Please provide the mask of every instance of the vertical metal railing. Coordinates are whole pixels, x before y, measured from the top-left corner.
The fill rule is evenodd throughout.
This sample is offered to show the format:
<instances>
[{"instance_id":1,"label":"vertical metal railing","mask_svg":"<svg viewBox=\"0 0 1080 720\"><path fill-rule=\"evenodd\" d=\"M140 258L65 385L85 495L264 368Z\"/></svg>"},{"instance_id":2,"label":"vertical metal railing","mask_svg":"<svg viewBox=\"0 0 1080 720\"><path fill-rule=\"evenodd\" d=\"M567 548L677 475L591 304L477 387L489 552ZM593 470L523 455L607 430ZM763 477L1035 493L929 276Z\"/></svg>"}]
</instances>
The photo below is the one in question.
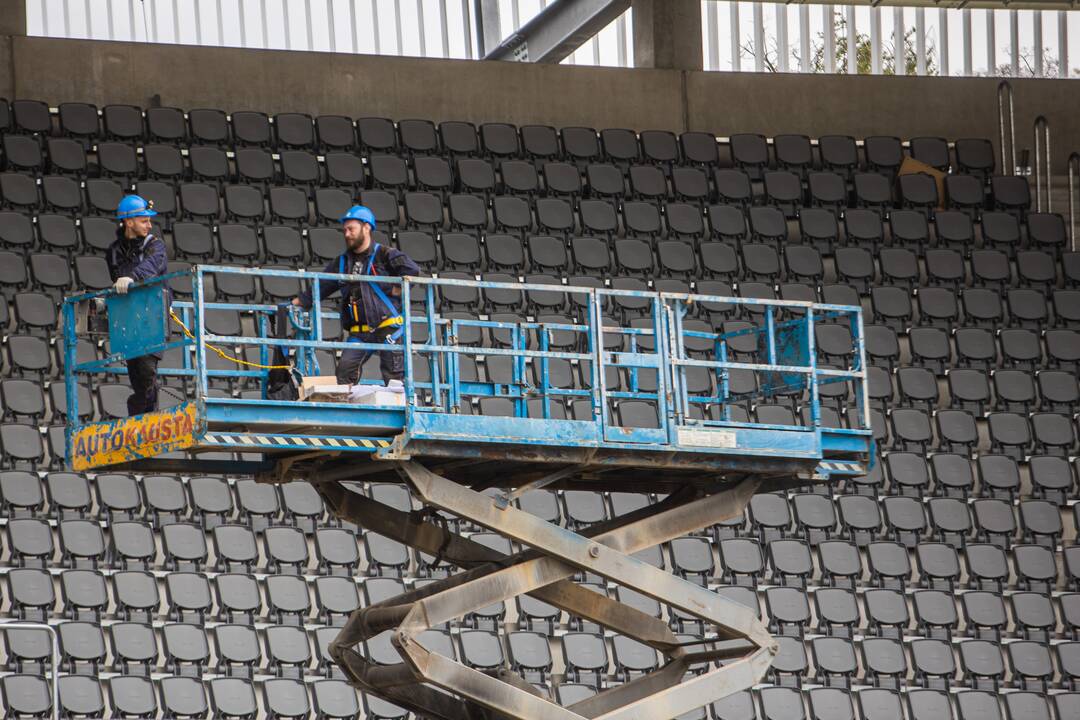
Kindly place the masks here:
<instances>
[{"instance_id":1,"label":"vertical metal railing","mask_svg":"<svg viewBox=\"0 0 1080 720\"><path fill-rule=\"evenodd\" d=\"M1069 242L1070 250L1077 251L1076 223L1077 204L1076 199L1077 191L1080 190L1080 153L1074 152L1068 157L1068 189L1069 197L1068 201L1069 209Z\"/></svg>"},{"instance_id":2,"label":"vertical metal railing","mask_svg":"<svg viewBox=\"0 0 1080 720\"><path fill-rule=\"evenodd\" d=\"M1051 212L1051 192L1052 180L1050 130L1050 124L1045 116L1040 115L1034 120L1033 131L1034 135L1033 142L1035 184L1036 194L1036 212Z\"/></svg>"},{"instance_id":3,"label":"vertical metal railing","mask_svg":"<svg viewBox=\"0 0 1080 720\"><path fill-rule=\"evenodd\" d=\"M823 426L821 407L821 386L837 382L849 383L854 392L854 405L849 405L851 429L870 430L869 395L866 391L865 350L861 310L854 307L813 304L790 305L779 301L723 298L725 302L761 310L761 325L719 332L688 329L684 323L688 300L696 302L720 300L716 297L664 293L669 331L668 363L671 368L672 411L676 424L698 424L702 417L694 418L691 408L717 405L721 412L720 422L733 422L731 409L745 400L769 402L792 392L806 392L808 416L806 426L820 430ZM817 358L816 328L821 322L844 321L851 327L852 355L846 367L834 368L820 365ZM715 395L687 390L687 370L693 367L706 368L715 378ZM755 373L755 387L750 396L732 396L729 372L734 369ZM749 336L764 359L750 360L731 355L730 343L734 340L743 341ZM710 340L714 349L706 360L695 356L687 351L687 340ZM718 420L706 417L705 424Z\"/></svg>"},{"instance_id":4,"label":"vertical metal railing","mask_svg":"<svg viewBox=\"0 0 1080 720\"><path fill-rule=\"evenodd\" d=\"M1001 162L1001 174L1006 175L1016 175L1017 163L1017 155L1015 143L1015 127L1014 120L1015 116L1013 90L1011 84L1003 79L998 85L997 91L998 113L999 147Z\"/></svg>"}]
</instances>

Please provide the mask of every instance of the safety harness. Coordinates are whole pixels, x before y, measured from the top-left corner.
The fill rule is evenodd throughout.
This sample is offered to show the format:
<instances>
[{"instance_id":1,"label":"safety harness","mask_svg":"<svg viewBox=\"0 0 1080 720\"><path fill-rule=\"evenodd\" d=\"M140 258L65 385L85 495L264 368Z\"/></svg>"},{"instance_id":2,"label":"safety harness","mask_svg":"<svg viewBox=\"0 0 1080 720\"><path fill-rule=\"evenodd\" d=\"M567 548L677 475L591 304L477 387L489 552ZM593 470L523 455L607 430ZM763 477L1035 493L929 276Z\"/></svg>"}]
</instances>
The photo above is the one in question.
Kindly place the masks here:
<instances>
[{"instance_id":1,"label":"safety harness","mask_svg":"<svg viewBox=\"0 0 1080 720\"><path fill-rule=\"evenodd\" d=\"M377 297L387 310L389 316L384 319L375 327L360 323L356 300L350 300L354 325L349 328L351 336L360 333L367 333L393 326L397 326L396 330L385 338L385 344L395 344L403 333L403 319L398 309L393 304L383 289L376 283L369 284ZM380 243L374 243L363 273L367 275L377 275L374 271L374 261L380 248ZM339 274L346 274L346 252L339 257ZM349 342L362 342L358 338L350 337Z\"/></svg>"}]
</instances>

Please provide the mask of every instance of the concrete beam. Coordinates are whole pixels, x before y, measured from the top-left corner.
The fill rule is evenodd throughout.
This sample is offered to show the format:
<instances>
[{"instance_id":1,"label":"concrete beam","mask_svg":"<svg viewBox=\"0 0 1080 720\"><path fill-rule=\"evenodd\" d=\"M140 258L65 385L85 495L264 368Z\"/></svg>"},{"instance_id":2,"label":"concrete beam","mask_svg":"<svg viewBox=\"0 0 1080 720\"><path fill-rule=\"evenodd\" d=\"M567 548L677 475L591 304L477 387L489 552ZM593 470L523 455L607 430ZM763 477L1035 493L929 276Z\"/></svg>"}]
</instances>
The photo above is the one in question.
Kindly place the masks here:
<instances>
[{"instance_id":1,"label":"concrete beam","mask_svg":"<svg viewBox=\"0 0 1080 720\"><path fill-rule=\"evenodd\" d=\"M274 51L25 37L0 38L0 96L38 98L50 102L130 103L146 107L155 94L166 104L183 108L216 107L228 112L244 109L401 118L550 125L705 131L724 137L738 132L803 133L815 138L822 134L924 136L997 138L996 78L976 78L715 72L581 67L304 52ZM1080 97L1073 79L1013 79L1018 140L1025 147L1035 115L1045 114L1054 128L1054 173L1063 172L1067 152L1080 146ZM5 71L14 78L5 88Z\"/></svg>"},{"instance_id":2,"label":"concrete beam","mask_svg":"<svg viewBox=\"0 0 1080 720\"><path fill-rule=\"evenodd\" d=\"M26 0L0 0L0 36L25 36L27 32Z\"/></svg>"},{"instance_id":3,"label":"concrete beam","mask_svg":"<svg viewBox=\"0 0 1080 720\"><path fill-rule=\"evenodd\" d=\"M13 38L10 36L0 35L0 98L13 98L15 94L15 64L13 61Z\"/></svg>"},{"instance_id":4,"label":"concrete beam","mask_svg":"<svg viewBox=\"0 0 1080 720\"><path fill-rule=\"evenodd\" d=\"M634 59L636 67L701 71L703 67L703 57L701 7L699 0L632 0L633 18Z\"/></svg>"},{"instance_id":5,"label":"concrete beam","mask_svg":"<svg viewBox=\"0 0 1080 720\"><path fill-rule=\"evenodd\" d=\"M82 101L96 104L127 103L147 107L151 97L160 94L162 104L184 108L211 107L231 111L255 108L272 113L300 110L311 114L341 114L353 117L374 116L481 122L536 123L558 126L625 127L629 117L642 128L682 128L680 83L672 81L668 72L523 63L497 63L388 56L266 50L25 37L15 39L16 95L55 102Z\"/></svg>"},{"instance_id":6,"label":"concrete beam","mask_svg":"<svg viewBox=\"0 0 1080 720\"><path fill-rule=\"evenodd\" d=\"M559 63L619 16L631 5L630 0L559 0L551 4L500 44L487 52L485 60L508 60L535 63Z\"/></svg>"},{"instance_id":7,"label":"concrete beam","mask_svg":"<svg viewBox=\"0 0 1080 720\"><path fill-rule=\"evenodd\" d=\"M0 97L11 99L15 93L15 64L13 56L13 37L27 35L27 25L26 0L0 0Z\"/></svg>"}]
</instances>

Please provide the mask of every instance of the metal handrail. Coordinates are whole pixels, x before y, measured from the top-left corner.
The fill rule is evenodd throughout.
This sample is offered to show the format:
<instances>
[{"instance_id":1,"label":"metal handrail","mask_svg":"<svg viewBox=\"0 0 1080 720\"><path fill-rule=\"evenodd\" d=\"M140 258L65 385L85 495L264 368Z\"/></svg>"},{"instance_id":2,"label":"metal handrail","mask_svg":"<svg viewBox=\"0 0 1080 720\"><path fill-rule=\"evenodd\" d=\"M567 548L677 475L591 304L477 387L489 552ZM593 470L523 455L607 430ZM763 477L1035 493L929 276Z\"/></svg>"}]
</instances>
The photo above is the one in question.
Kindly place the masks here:
<instances>
[{"instance_id":1,"label":"metal handrail","mask_svg":"<svg viewBox=\"0 0 1080 720\"><path fill-rule=\"evenodd\" d=\"M193 339L168 340L160 348L194 347L194 358L183 352L183 368L162 370L162 374L192 377L200 393L206 395L209 377L249 377L267 383L269 354L277 346L295 351L298 367L302 358L314 358L316 350L359 349L383 350L386 344L347 342L324 336L323 322L335 313L311 312L309 327L286 339L268 332L267 319L279 306L255 303L209 302L204 295L204 274L242 274L302 279L311 282L313 308L320 302L318 279L374 282L400 287L405 318L403 339L391 347L405 355L405 393L415 398L415 388L431 389L430 407L454 407L453 400L465 386L469 395L511 397L521 402L537 392L523 376L526 360L541 364L540 396L592 396L596 407L605 407L597 393L609 398L637 398L657 401L662 409L672 402L663 389L643 390L633 378L627 391L602 388L599 372L604 364L629 368L634 379L638 370L658 365L644 362L637 347L650 335L654 344L673 332L679 356L659 362L681 378L685 367L702 366L719 378L736 369L800 376L816 400L816 386L848 380L854 382L861 406L866 378L862 356L843 369L817 368L813 347L814 323L845 317L852 325L853 341L861 346L861 307L807 302L539 284L412 277L408 279L273 269L197 266L191 270L193 299L172 302L172 308L190 329ZM475 317L442 317L436 292L444 286L494 290L536 291L583 295L589 310L579 322L522 321L510 323ZM65 372L68 382L69 431L79 418L76 374L122 373L123 352L80 363L76 357L75 304L115 293L110 289L65 298ZM717 332L691 330L665 320L666 308L686 308L706 302L717 302L759 309L767 321L765 326ZM463 355L506 356L515 358L514 383L524 388L481 388L457 376L456 360ZM652 323L638 327L611 326L600 309L608 298L647 298L652 304ZM588 361L593 376L587 388L568 390L550 387L544 375L548 360ZM206 312L218 310L253 312L257 318L255 336L216 335L205 327ZM260 348L260 369L208 368L205 360L209 346ZM456 341L459 330L468 327L505 330L514 337L509 347L465 346ZM768 361L739 362L726 356L727 343L749 333L770 352ZM779 333L794 332L798 327L809 348L806 362L793 362L778 351ZM682 341L686 336L712 342L717 355L709 361L684 357ZM581 347L548 347L549 332L581 332ZM611 333L629 336L630 349L613 353L605 351L603 337ZM425 356L431 380L417 380L411 369L414 352ZM725 403L730 399L725 391L694 395L697 402ZM531 347L528 335L539 332L539 347ZM862 427L869 427L867 408L862 406ZM166 284L168 276L139 285ZM799 314L797 318L776 317L782 312ZM413 307L412 297L420 301L423 309ZM424 325L427 333L414 338ZM447 358L447 367L441 367L440 358Z\"/></svg>"},{"instance_id":2,"label":"metal handrail","mask_svg":"<svg viewBox=\"0 0 1080 720\"><path fill-rule=\"evenodd\" d=\"M1033 147L1036 194L1036 212L1051 212L1051 165L1050 124L1045 116L1039 115L1035 120L1033 125L1034 141ZM1045 178L1042 172L1045 165ZM1043 201L1045 192L1045 208ZM1045 179L1045 188L1042 186Z\"/></svg>"},{"instance_id":3,"label":"metal handrail","mask_svg":"<svg viewBox=\"0 0 1080 720\"><path fill-rule=\"evenodd\" d=\"M0 630L6 630L11 628L34 629L43 630L49 633L51 639L52 673L51 693L52 707L52 720L60 720L61 715L60 709L58 683L59 679L60 651L57 630L49 624L18 621L0 621Z\"/></svg>"},{"instance_id":4,"label":"metal handrail","mask_svg":"<svg viewBox=\"0 0 1080 720\"><path fill-rule=\"evenodd\" d=\"M1001 161L1001 171L1003 175L1015 175L1017 161L1015 139L1014 106L1013 91L1010 81L1002 80L999 84L997 90L999 141ZM1006 132L1006 111L1007 109L1008 129ZM1008 152L1006 148L1006 134L1008 134Z\"/></svg>"},{"instance_id":5,"label":"metal handrail","mask_svg":"<svg viewBox=\"0 0 1080 720\"><path fill-rule=\"evenodd\" d=\"M1069 215L1069 234L1070 250L1077 250L1076 225L1076 194L1078 186L1078 178L1080 178L1080 153L1074 152L1068 157L1067 168L1068 166Z\"/></svg>"}]
</instances>

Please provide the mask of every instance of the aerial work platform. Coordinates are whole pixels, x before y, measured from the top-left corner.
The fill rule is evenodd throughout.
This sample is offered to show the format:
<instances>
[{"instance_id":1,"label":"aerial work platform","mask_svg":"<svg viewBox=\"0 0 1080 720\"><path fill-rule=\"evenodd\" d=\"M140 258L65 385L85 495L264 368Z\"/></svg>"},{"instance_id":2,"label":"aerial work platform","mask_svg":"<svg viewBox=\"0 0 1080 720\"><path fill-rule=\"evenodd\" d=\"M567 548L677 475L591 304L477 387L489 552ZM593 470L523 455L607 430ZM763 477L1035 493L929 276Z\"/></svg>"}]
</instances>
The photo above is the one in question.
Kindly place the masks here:
<instances>
[{"instance_id":1,"label":"aerial work platform","mask_svg":"<svg viewBox=\"0 0 1080 720\"><path fill-rule=\"evenodd\" d=\"M614 471L627 482L643 477L653 490L670 476L702 478L752 469L758 475L804 477L864 473L871 443L860 308L798 302L420 278L379 280L398 285L409 315L399 344L388 349L405 354L405 406L382 406L267 399L266 391L274 347L287 349L291 364L304 376L334 373L324 366L335 350L388 347L341 341L337 309L314 313L290 309L286 328L273 328L279 306L212 301L211 279L245 274L255 281L306 283L327 275L312 272L198 266L190 272L191 299L172 301L172 312L191 330L188 338L171 318L164 289L188 279L175 275L133 288L125 297L106 292L68 298L64 305L69 457L76 470L116 467L148 471L270 472L284 460L296 471L303 456L313 456L324 470L338 461L420 459L469 468L469 477L521 482L509 469L541 471L552 464L587 466L596 477ZM161 402L171 408L131 419L87 421L79 409L76 381L96 386L126 372L123 360L151 352L164 352L159 374L191 390L193 397L183 400L180 387L164 390ZM846 366L818 365L815 327L824 323L843 323L850 332L853 347ZM103 296L108 307L108 344L105 358L79 363L79 341L105 343L85 319L87 306ZM802 405L801 424L779 425L752 421L745 412L750 403ZM848 406L845 427L830 427L822 420L822 394L842 383ZM731 321L718 333L698 318L698 310L722 304L743 321ZM221 360L214 348L253 365ZM223 387L262 391L232 396Z\"/></svg>"},{"instance_id":2,"label":"aerial work platform","mask_svg":"<svg viewBox=\"0 0 1080 720\"><path fill-rule=\"evenodd\" d=\"M265 304L215 301L219 288L237 280L314 290L314 308L322 308L315 279L343 277L302 271L200 266L133 287L124 297L108 291L67 298L63 307L68 461L75 470L124 469L145 472L253 474L263 482L309 481L336 515L460 568L461 572L353 613L329 651L355 686L422 715L450 720L552 718L556 720L672 718L761 681L779 647L748 608L639 560L634 553L741 515L753 494L866 473L873 460L860 307L614 289L421 278L376 278L401 296L405 331L394 346L342 342L335 299L319 312ZM564 709L513 672L480 672L423 647L423 633L447 621L523 593L654 648L667 659L659 669ZM330 375L335 350L364 349L404 353L403 403L309 402L289 396L290 377ZM546 522L517 507L523 493L545 487L659 493L663 500L578 533ZM125 359L161 352L160 374L178 390L171 406L133 418L94 419L79 409L79 383L96 388L125 373ZM571 579L583 571L636 591L703 621L705 640L686 644L665 622L577 585ZM359 479L404 482L425 507L410 514L373 501L345 484ZM501 534L524 547L508 557L451 530L446 513ZM822 324L839 325L851 338L850 351L819 365L815 339ZM403 662L377 666L359 649L365 641L387 631ZM101 359L79 359L86 342L105 348ZM373 282L369 276L345 276L349 282Z\"/></svg>"}]
</instances>

